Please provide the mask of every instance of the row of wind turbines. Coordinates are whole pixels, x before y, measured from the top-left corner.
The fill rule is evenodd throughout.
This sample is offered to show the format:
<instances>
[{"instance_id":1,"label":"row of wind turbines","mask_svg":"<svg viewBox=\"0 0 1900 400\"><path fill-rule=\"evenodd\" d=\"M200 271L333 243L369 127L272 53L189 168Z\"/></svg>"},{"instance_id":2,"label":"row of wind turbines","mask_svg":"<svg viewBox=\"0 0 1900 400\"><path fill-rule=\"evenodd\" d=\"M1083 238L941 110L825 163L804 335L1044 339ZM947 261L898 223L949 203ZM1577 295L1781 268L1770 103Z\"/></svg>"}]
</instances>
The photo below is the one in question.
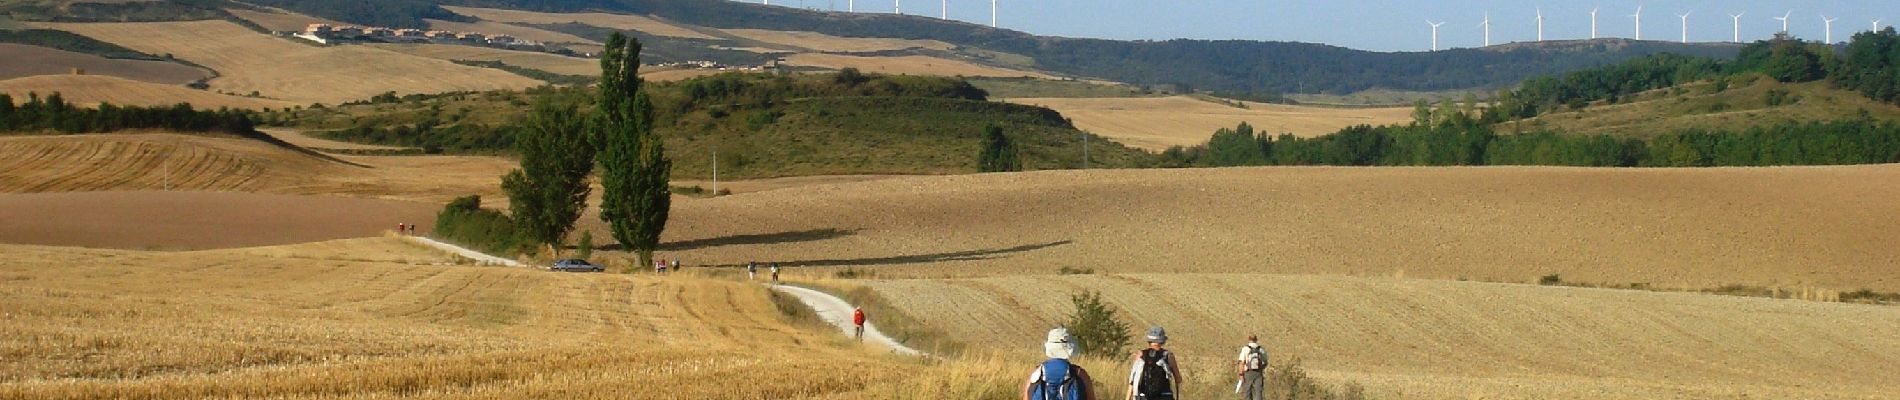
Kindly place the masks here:
<instances>
[{"instance_id":1,"label":"row of wind turbines","mask_svg":"<svg viewBox=\"0 0 1900 400\"><path fill-rule=\"evenodd\" d=\"M1487 11L1478 27L1483 28L1484 46L1488 47L1493 44L1491 37L1491 19ZM1441 50L1439 43L1439 29L1445 22L1425 21L1431 28L1432 51ZM1544 28L1545 16L1539 7L1535 15L1537 41L1545 41ZM1635 19L1635 40L1642 40L1642 26L1643 6L1639 5L1635 13L1629 16ZM1741 17L1747 13L1729 14L1733 21L1732 42L1740 43ZM1832 24L1839 19L1822 14L1820 16L1825 26L1825 43L1834 43L1832 36ZM1682 21L1681 43L1688 43L1689 19L1693 11L1676 14ZM1591 21L1590 39L1599 39L1598 22L1597 17L1601 7L1591 9L1589 13ZM1780 34L1789 34L1789 22L1794 10L1790 10L1782 16L1771 18L1782 23ZM1872 24L1874 31L1880 31L1882 19L1874 17Z\"/></svg>"},{"instance_id":2,"label":"row of wind turbines","mask_svg":"<svg viewBox=\"0 0 1900 400\"><path fill-rule=\"evenodd\" d=\"M998 27L998 0L990 0L992 18L989 25L993 28ZM948 4L949 0L940 0L940 19L948 20ZM893 0L893 13L903 15L902 0ZM855 0L846 0L847 6L846 11L855 13ZM836 10L836 0L830 0L831 10ZM772 5L772 0L761 0L761 4L766 5ZM804 8L804 0L799 0L799 8Z\"/></svg>"}]
</instances>

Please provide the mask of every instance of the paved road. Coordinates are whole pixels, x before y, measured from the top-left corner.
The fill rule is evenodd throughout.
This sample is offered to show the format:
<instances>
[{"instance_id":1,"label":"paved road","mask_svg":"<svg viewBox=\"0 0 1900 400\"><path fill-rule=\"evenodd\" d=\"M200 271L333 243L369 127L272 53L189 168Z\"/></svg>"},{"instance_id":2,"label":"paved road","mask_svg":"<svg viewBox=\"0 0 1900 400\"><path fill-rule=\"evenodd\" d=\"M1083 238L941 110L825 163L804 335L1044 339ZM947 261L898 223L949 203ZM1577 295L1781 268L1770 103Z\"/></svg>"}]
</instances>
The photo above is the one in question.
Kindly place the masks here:
<instances>
[{"instance_id":1,"label":"paved road","mask_svg":"<svg viewBox=\"0 0 1900 400\"><path fill-rule=\"evenodd\" d=\"M524 266L516 261L499 257L489 255L466 248L425 237L413 236L403 236L406 238L413 241L446 251L471 259L482 265L495 265L517 267Z\"/></svg>"},{"instance_id":2,"label":"paved road","mask_svg":"<svg viewBox=\"0 0 1900 400\"><path fill-rule=\"evenodd\" d=\"M851 321L853 307L844 300L826 293L806 288L782 285L772 285L773 290L793 295L805 304L813 308L819 317L839 328L847 337L853 333ZM873 323L867 322L864 341L884 347L897 354L916 356L922 356L924 353L906 346L881 333ZM876 315L869 315L875 321Z\"/></svg>"}]
</instances>

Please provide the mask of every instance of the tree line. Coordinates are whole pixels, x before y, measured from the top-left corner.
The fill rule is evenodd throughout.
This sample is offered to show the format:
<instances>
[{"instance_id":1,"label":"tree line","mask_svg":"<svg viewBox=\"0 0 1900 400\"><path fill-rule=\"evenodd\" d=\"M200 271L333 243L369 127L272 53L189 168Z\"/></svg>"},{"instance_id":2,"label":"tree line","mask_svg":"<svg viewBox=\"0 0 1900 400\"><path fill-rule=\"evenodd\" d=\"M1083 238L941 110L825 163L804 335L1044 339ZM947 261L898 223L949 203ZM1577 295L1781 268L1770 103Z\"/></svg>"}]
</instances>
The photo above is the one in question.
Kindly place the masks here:
<instances>
[{"instance_id":1,"label":"tree line","mask_svg":"<svg viewBox=\"0 0 1900 400\"><path fill-rule=\"evenodd\" d=\"M1726 89L1729 78L1741 74L1761 74L1781 82L1798 83L1827 79L1836 87L1856 91L1881 102L1900 104L1900 36L1890 27L1879 32L1863 32L1855 35L1841 54L1833 45L1805 42L1785 35L1745 45L1734 60L1671 54L1662 54L1634 59L1612 66L1528 79L1517 90L1500 93L1482 120L1490 122L1531 117L1564 109L1582 109L1592 102L1602 101L1615 104L1644 91L1673 87L1692 82L1712 80L1718 91Z\"/></svg>"},{"instance_id":2,"label":"tree line","mask_svg":"<svg viewBox=\"0 0 1900 400\"><path fill-rule=\"evenodd\" d=\"M1380 166L1444 166L1533 165L1609 167L1691 167L1870 164L1900 162L1900 124L1866 118L1827 122L1791 122L1739 131L1687 130L1645 139L1546 132L1501 135L1473 118L1459 118L1449 123L1378 127L1356 126L1325 136L1311 138L1264 134L1243 123L1236 128L1218 130L1204 146L1170 148L1161 154L1161 165L1169 167L1203 167L1293 165Z\"/></svg>"},{"instance_id":3,"label":"tree line","mask_svg":"<svg viewBox=\"0 0 1900 400\"><path fill-rule=\"evenodd\" d=\"M88 133L102 133L138 129L158 129L183 132L215 132L249 136L255 133L251 112L231 109L199 110L183 103L168 107L117 106L103 103L96 108L82 108L68 102L57 92L42 98L36 93L29 93L27 102L16 104L10 95L0 93L0 131L13 132L55 132L71 134Z\"/></svg>"}]
</instances>

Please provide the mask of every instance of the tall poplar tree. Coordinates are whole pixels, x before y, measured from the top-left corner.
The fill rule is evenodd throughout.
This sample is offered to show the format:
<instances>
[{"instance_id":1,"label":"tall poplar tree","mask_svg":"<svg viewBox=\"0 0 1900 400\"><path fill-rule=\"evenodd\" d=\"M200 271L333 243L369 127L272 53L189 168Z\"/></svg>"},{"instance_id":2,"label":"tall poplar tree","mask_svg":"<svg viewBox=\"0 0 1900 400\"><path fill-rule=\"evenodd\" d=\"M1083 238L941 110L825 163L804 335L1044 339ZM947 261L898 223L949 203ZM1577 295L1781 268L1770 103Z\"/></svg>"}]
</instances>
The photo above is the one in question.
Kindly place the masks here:
<instances>
[{"instance_id":1,"label":"tall poplar tree","mask_svg":"<svg viewBox=\"0 0 1900 400\"><path fill-rule=\"evenodd\" d=\"M602 57L602 77L599 83L598 111L593 125L594 139L599 145L603 192L601 219L610 225L614 237L623 247L636 253L642 266L652 264L652 252L657 249L670 212L670 160L666 158L662 141L653 131L653 107L646 93L642 91L642 80L637 76L641 46L637 40L616 32L610 36Z\"/></svg>"}]
</instances>

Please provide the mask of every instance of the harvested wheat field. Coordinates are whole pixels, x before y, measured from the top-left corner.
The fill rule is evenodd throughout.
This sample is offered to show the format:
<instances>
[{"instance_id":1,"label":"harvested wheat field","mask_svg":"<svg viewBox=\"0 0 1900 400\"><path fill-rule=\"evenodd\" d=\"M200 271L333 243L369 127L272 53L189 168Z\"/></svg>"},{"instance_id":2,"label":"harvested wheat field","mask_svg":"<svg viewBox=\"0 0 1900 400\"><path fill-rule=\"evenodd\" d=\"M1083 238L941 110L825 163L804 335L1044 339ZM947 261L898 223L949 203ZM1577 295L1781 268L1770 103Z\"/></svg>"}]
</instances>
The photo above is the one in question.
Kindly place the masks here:
<instances>
[{"instance_id":1,"label":"harvested wheat field","mask_svg":"<svg viewBox=\"0 0 1900 400\"><path fill-rule=\"evenodd\" d=\"M248 139L167 134L102 134L61 136L0 136L0 176L0 193L10 193L161 189L219 191L258 191L311 184L324 175L346 174L357 168Z\"/></svg>"},{"instance_id":2,"label":"harvested wheat field","mask_svg":"<svg viewBox=\"0 0 1900 400\"><path fill-rule=\"evenodd\" d=\"M88 192L0 194L0 239L0 243L107 248L186 250L285 244L377 235L381 231L393 230L398 222L431 226L439 206L433 204L326 196L306 196L224 192L145 191L141 192Z\"/></svg>"},{"instance_id":3,"label":"harvested wheat field","mask_svg":"<svg viewBox=\"0 0 1900 400\"><path fill-rule=\"evenodd\" d=\"M215 109L220 108L255 109L286 107L292 103L277 100L226 95L174 85L144 82L111 76L89 75L42 75L0 81L0 91L9 94L18 102L25 102L29 94L38 93L43 97L48 94L57 92L69 103L91 107L101 103L142 106L171 106L180 103L187 103L198 109Z\"/></svg>"},{"instance_id":4,"label":"harvested wheat field","mask_svg":"<svg viewBox=\"0 0 1900 400\"><path fill-rule=\"evenodd\" d=\"M1659 288L1707 289L1732 284L1794 288L1900 290L1900 246L1892 245L1900 228L1900 165L1827 167L1672 169L1603 169L1528 167L1458 168L1267 168L1063 171L904 178L803 187L677 203L661 249L699 263L734 265L757 259L810 267L861 267L887 277L930 277L1052 273L1064 265L1107 272L1199 272L1356 275L1522 282L1557 273L1566 281L1605 284L1646 283ZM587 217L599 238L607 231Z\"/></svg>"},{"instance_id":5,"label":"harvested wheat field","mask_svg":"<svg viewBox=\"0 0 1900 400\"><path fill-rule=\"evenodd\" d=\"M444 256L389 237L271 248L174 253L0 245L0 338L9 356L0 359L0 398L308 398L709 399L806 398L861 399L930 398L998 398L1020 377L986 364L966 368L879 355L785 316L762 286L679 276L664 279L606 274L566 274L514 268L415 265L446 261Z\"/></svg>"},{"instance_id":6,"label":"harvested wheat field","mask_svg":"<svg viewBox=\"0 0 1900 400\"><path fill-rule=\"evenodd\" d=\"M180 85L190 83L210 76L207 71L179 64L161 61L116 59L43 47L0 43L0 59L10 60L0 64L0 80L42 75L71 75L74 69L80 69L87 75L103 75L153 83Z\"/></svg>"},{"instance_id":7,"label":"harvested wheat field","mask_svg":"<svg viewBox=\"0 0 1900 400\"><path fill-rule=\"evenodd\" d=\"M500 34L513 36L519 39L554 44L565 43L599 45L599 42L570 34L541 29L488 21L477 21L471 23L426 19L430 29L460 32L477 32L489 35Z\"/></svg>"},{"instance_id":8,"label":"harvested wheat field","mask_svg":"<svg viewBox=\"0 0 1900 400\"><path fill-rule=\"evenodd\" d=\"M763 43L801 48L819 52L836 52L857 53L921 49L948 51L956 46L941 41L880 38L860 38L842 37L813 32L764 30L760 29L723 29L721 31L733 36Z\"/></svg>"},{"instance_id":9,"label":"harvested wheat field","mask_svg":"<svg viewBox=\"0 0 1900 400\"><path fill-rule=\"evenodd\" d=\"M226 21L195 21L191 22L128 23L79 23L39 24L48 28L68 31L154 54L169 54L218 71L222 76L209 82L213 90L245 94L257 92L264 96L299 103L336 103L365 99L389 91L401 94L520 89L540 85L541 82L498 70L458 65L448 61L413 56L365 46L318 47L256 33Z\"/></svg>"},{"instance_id":10,"label":"harvested wheat field","mask_svg":"<svg viewBox=\"0 0 1900 400\"><path fill-rule=\"evenodd\" d=\"M256 10L236 8L230 8L225 10L236 16L271 31L288 32L302 32L311 24L328 24L334 26L345 26L356 25L306 15L273 8L267 8Z\"/></svg>"},{"instance_id":11,"label":"harvested wheat field","mask_svg":"<svg viewBox=\"0 0 1900 400\"><path fill-rule=\"evenodd\" d=\"M929 56L912 56L874 57L808 53L784 56L785 63L790 65L833 69L854 68L871 73L914 75L960 76L967 77L1027 77L1047 79L1054 79L1046 74L985 66L963 61Z\"/></svg>"},{"instance_id":12,"label":"harvested wheat field","mask_svg":"<svg viewBox=\"0 0 1900 400\"><path fill-rule=\"evenodd\" d=\"M1310 276L1201 274L1008 277L961 280L872 281L870 285L900 308L953 338L1035 338L1070 312L1068 294L1087 290L1098 291L1138 328L1159 324L1169 329L1171 347L1184 356L1185 371L1205 393L1231 388L1234 351L1248 334L1258 334L1277 360L1300 359L1307 370L1332 383L1359 382L1373 398L1470 399L1534 399L1883 398L1900 391L1900 316L1893 307L1685 294L1463 282ZM1018 352L1035 352L1034 341L977 341L971 344Z\"/></svg>"},{"instance_id":13,"label":"harvested wheat field","mask_svg":"<svg viewBox=\"0 0 1900 400\"><path fill-rule=\"evenodd\" d=\"M719 38L653 17L636 15L599 13L548 13L512 10L448 6L441 6L457 14L500 23L549 24L577 23L604 28L637 31L652 35L691 39L717 39Z\"/></svg>"},{"instance_id":14,"label":"harvested wheat field","mask_svg":"<svg viewBox=\"0 0 1900 400\"><path fill-rule=\"evenodd\" d=\"M1008 102L1049 107L1072 119L1078 128L1132 147L1160 151L1172 146L1190 146L1204 144L1215 131L1222 128L1233 128L1245 121L1260 131L1274 134L1291 133L1304 138L1334 133L1343 128L1356 125L1386 125L1411 121L1411 108L1379 108L1361 109L1296 106L1248 102L1245 109L1184 96L1160 98L1011 98Z\"/></svg>"},{"instance_id":15,"label":"harvested wheat field","mask_svg":"<svg viewBox=\"0 0 1900 400\"><path fill-rule=\"evenodd\" d=\"M458 45L424 44L381 44L369 46L405 54L449 61L463 60L482 61L499 61L508 65L529 68L563 75L598 76L601 72L599 60L563 56L555 54Z\"/></svg>"}]
</instances>

